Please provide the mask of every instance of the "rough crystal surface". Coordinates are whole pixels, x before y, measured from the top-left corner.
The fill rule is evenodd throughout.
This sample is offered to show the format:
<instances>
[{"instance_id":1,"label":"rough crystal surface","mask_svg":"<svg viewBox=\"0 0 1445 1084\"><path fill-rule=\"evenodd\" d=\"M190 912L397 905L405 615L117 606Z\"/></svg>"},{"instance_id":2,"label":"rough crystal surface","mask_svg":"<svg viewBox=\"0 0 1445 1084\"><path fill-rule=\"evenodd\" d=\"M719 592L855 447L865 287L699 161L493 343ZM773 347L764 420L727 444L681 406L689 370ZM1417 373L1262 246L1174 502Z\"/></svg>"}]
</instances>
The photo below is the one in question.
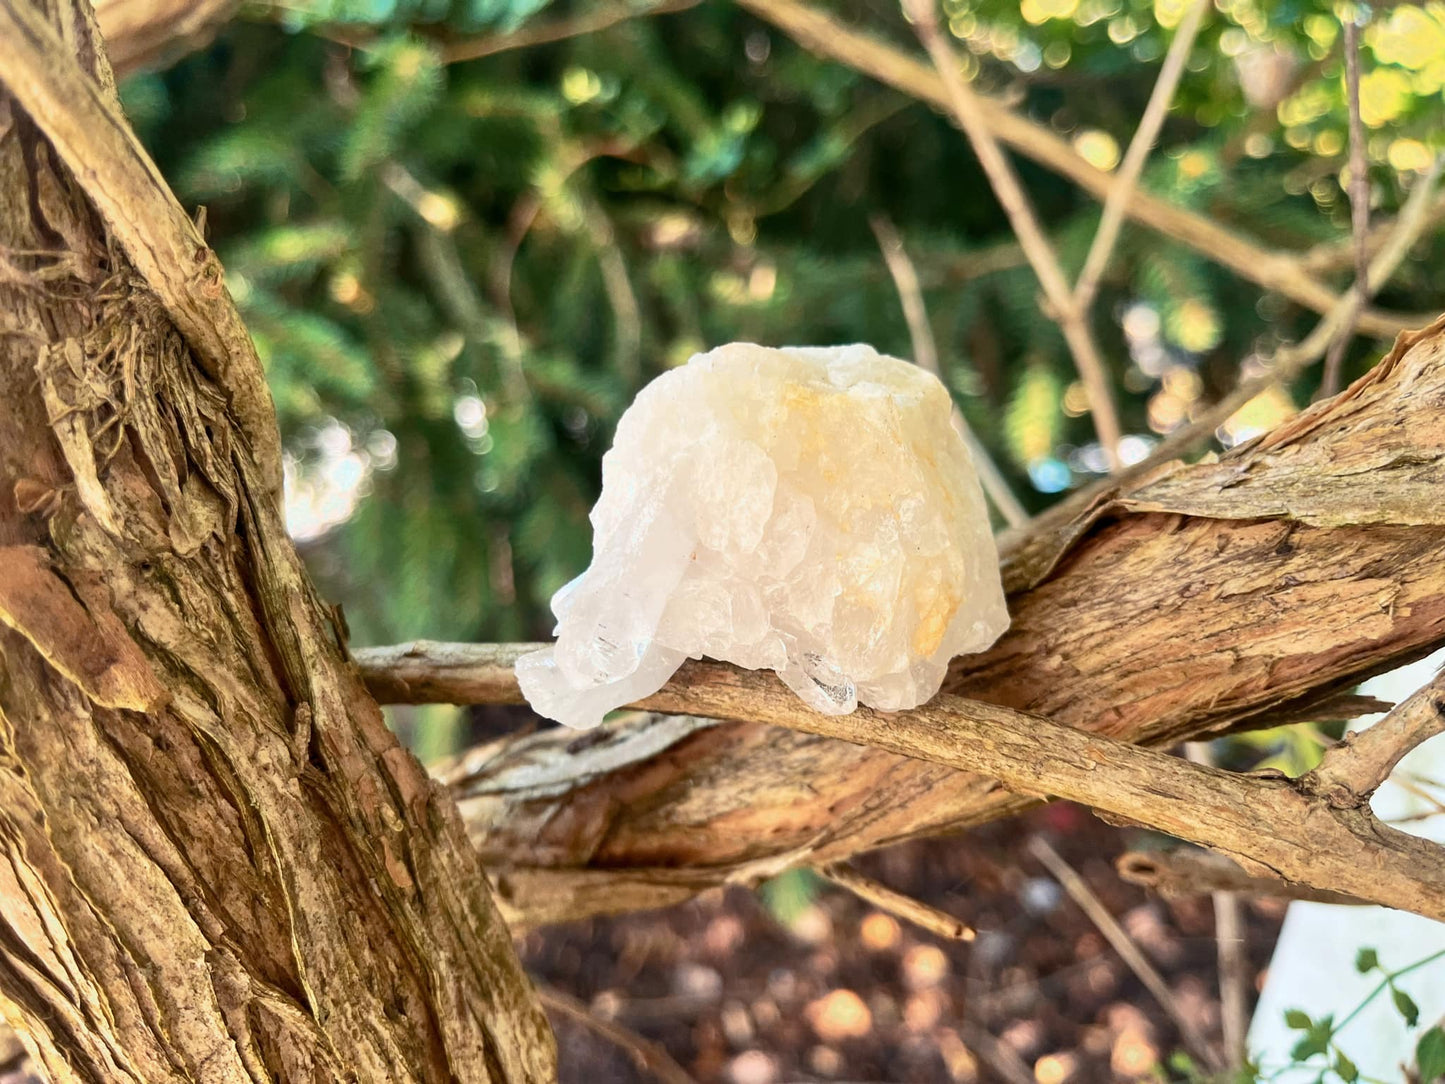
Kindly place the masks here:
<instances>
[{"instance_id":1,"label":"rough crystal surface","mask_svg":"<svg viewBox=\"0 0 1445 1084\"><path fill-rule=\"evenodd\" d=\"M848 713L860 702L886 711L914 707L935 695L952 656L989 647L1009 624L988 517L972 462L950 419L950 398L936 378L906 362L880 355L869 346L773 349L737 342L700 355L649 383L620 419L612 448L603 459L603 492L592 513L594 557L588 570L553 596L557 644L519 659L516 669L523 693L537 712L573 727L594 727L606 712L659 690L686 658L708 656L751 668L770 668L810 706L825 713Z\"/></svg>"}]
</instances>

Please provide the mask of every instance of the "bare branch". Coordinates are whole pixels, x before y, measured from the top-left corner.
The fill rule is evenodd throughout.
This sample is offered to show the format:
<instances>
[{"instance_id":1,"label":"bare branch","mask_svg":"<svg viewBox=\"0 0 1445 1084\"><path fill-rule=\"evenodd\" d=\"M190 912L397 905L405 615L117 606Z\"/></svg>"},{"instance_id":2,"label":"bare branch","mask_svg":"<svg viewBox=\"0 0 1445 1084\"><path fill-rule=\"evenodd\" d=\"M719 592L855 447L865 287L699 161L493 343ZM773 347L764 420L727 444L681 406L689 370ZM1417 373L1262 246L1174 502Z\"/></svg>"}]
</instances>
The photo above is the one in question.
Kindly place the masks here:
<instances>
[{"instance_id":1,"label":"bare branch","mask_svg":"<svg viewBox=\"0 0 1445 1084\"><path fill-rule=\"evenodd\" d=\"M863 874L850 863L838 862L821 867L817 870L822 876L878 908L940 937L951 940L974 941L976 934L972 927L949 914L893 889Z\"/></svg>"},{"instance_id":2,"label":"bare branch","mask_svg":"<svg viewBox=\"0 0 1445 1084\"><path fill-rule=\"evenodd\" d=\"M1109 379L1089 326L1067 283L1054 248L1045 235L1012 166L1003 153L973 91L963 82L957 57L938 26L934 0L903 0L904 6L945 87L951 111L970 142L1045 293L1050 317L1058 323L1082 380L1093 422L1111 468L1118 467L1118 445L1122 435Z\"/></svg>"},{"instance_id":3,"label":"bare branch","mask_svg":"<svg viewBox=\"0 0 1445 1084\"><path fill-rule=\"evenodd\" d=\"M1379 824L1365 809L1341 809L1294 789L1287 781L1246 777L1193 765L1166 754L993 705L943 695L913 711L886 713L860 706L850 715L830 716L812 711L768 672L747 671L722 663L688 662L662 690L631 705L639 709L718 719L760 722L837 739L993 778L1021 794L1068 799L1229 854L1296 883L1336 890L1430 917L1445 917L1445 849ZM494 662L519 656L533 645L495 646ZM520 698L513 674L508 688L497 690L502 703Z\"/></svg>"},{"instance_id":4,"label":"bare branch","mask_svg":"<svg viewBox=\"0 0 1445 1084\"><path fill-rule=\"evenodd\" d=\"M1116 870L1123 880L1155 891L1165 898L1179 898L1221 892L1241 895L1303 900L1359 906L1363 901L1355 897L1327 890L1318 890L1284 882L1272 877L1251 875L1231 860L1210 852L1188 848L1127 852L1116 861Z\"/></svg>"},{"instance_id":5,"label":"bare branch","mask_svg":"<svg viewBox=\"0 0 1445 1084\"><path fill-rule=\"evenodd\" d=\"M1102 479L1070 496L1040 516L1039 523L1058 522L1078 514L1110 490L1144 478L1207 441L1237 411L1276 384L1290 382L1323 355L1336 331L1359 312L1363 299L1352 290L1342 296L1301 343L1284 346L1274 353L1269 371L1239 384L1233 391L1161 441L1146 459L1120 472L1116 477ZM1390 279L1430 219L1433 197L1445 166L1445 153L1437 157L1428 173L1417 181L1391 233L1372 261L1366 280L1375 292Z\"/></svg>"},{"instance_id":6,"label":"bare branch","mask_svg":"<svg viewBox=\"0 0 1445 1084\"><path fill-rule=\"evenodd\" d=\"M1238 1071L1248 1061L1247 1034L1249 1024L1248 995L1249 964L1243 935L1244 929L1239 896L1233 892L1216 890L1210 894L1215 921L1216 953L1219 977L1221 1027L1226 1069ZM1209 743L1200 742L1186 744L1186 755L1194 763L1210 766L1215 764Z\"/></svg>"},{"instance_id":7,"label":"bare branch","mask_svg":"<svg viewBox=\"0 0 1445 1084\"><path fill-rule=\"evenodd\" d=\"M555 42L599 32L635 18L680 12L696 6L701 0L662 0L649 6L624 3L597 7L577 16L557 19L526 26L509 33L493 34L450 42L442 50L443 62L454 63L477 59L516 49Z\"/></svg>"},{"instance_id":8,"label":"bare branch","mask_svg":"<svg viewBox=\"0 0 1445 1084\"><path fill-rule=\"evenodd\" d=\"M1351 234L1354 248L1355 278L1351 293L1361 298L1371 297L1367 244L1369 221L1369 182L1364 130L1360 105L1360 74L1359 11L1352 8L1343 23L1343 41L1349 121L1349 196L1351 207ZM1320 391L1320 398L1332 396L1339 390L1343 358L1353 333L1357 310L1352 310L1347 320L1339 327L1327 353Z\"/></svg>"},{"instance_id":9,"label":"bare branch","mask_svg":"<svg viewBox=\"0 0 1445 1084\"><path fill-rule=\"evenodd\" d=\"M1278 718L1305 717L1311 705L1438 646L1445 607L1445 511L1437 496L1445 451L1436 418L1445 394L1445 328L1408 336L1346 396L1319 404L1245 450L1120 488L1072 522L1044 523L1002 554L1012 627L990 651L954 660L945 690L1137 742L1171 744ZM712 884L750 881L790 865L828 863L904 839L955 831L1026 808L1029 803L982 778L873 749L752 724L635 716L583 735L548 730L473 750L446 776L511 917L526 924L675 901ZM354 653L372 689L383 700L517 699L508 655L491 648L423 645Z\"/></svg>"},{"instance_id":10,"label":"bare branch","mask_svg":"<svg viewBox=\"0 0 1445 1084\"><path fill-rule=\"evenodd\" d=\"M1320 796L1337 808L1353 808L1363 806L1403 758L1419 744L1445 731L1445 675L1437 675L1434 679L1391 710L1385 717L1364 730L1347 734L1345 739L1325 752L1319 765L1300 779L1305 792Z\"/></svg>"},{"instance_id":11,"label":"bare branch","mask_svg":"<svg viewBox=\"0 0 1445 1084\"><path fill-rule=\"evenodd\" d=\"M1200 252L1246 279L1320 313L1328 312L1340 299L1333 290L1302 270L1297 257L1262 248L1203 215L1174 205L1146 191L1136 190L1125 211L1128 217ZM801 0L735 0L741 6L784 31L813 53L840 62L937 108L951 109L950 97L938 72L912 55L851 28ZM976 98L982 118L996 137L1014 150L1073 181L1097 200L1105 200L1115 184L1114 176L1089 164L1065 141L1043 127L1017 115L998 102L981 95ZM1358 324L1361 333L1387 337L1429 322L1415 315L1365 311Z\"/></svg>"},{"instance_id":12,"label":"bare branch","mask_svg":"<svg viewBox=\"0 0 1445 1084\"><path fill-rule=\"evenodd\" d=\"M1099 225L1075 286L1074 295L1075 303L1081 311L1087 312L1092 304L1101 277L1106 268L1118 238L1127 209L1146 161L1161 128L1204 16L1212 0L1197 0L1180 21L1141 119L1106 198Z\"/></svg>"},{"instance_id":13,"label":"bare branch","mask_svg":"<svg viewBox=\"0 0 1445 1084\"><path fill-rule=\"evenodd\" d=\"M1186 1045L1203 1064L1215 1070L1223 1068L1218 1052L1181 1008L1168 985L1127 933L1079 875L1042 836L1033 836L1028 843L1029 852L1043 864L1090 920L1174 1022Z\"/></svg>"},{"instance_id":14,"label":"bare branch","mask_svg":"<svg viewBox=\"0 0 1445 1084\"><path fill-rule=\"evenodd\" d=\"M613 1021L605 1019L592 1012L585 1004L568 994L551 986L538 985L536 989L537 997L543 1006L557 1015L564 1016L582 1025L626 1052L638 1068L650 1074L663 1084L695 1084L694 1080L671 1056L663 1047L646 1039L635 1032Z\"/></svg>"},{"instance_id":15,"label":"bare branch","mask_svg":"<svg viewBox=\"0 0 1445 1084\"><path fill-rule=\"evenodd\" d=\"M899 296L912 341L915 363L942 380L937 347L928 318L916 270L895 227L884 215L872 215L870 223ZM960 432L988 497L1010 527L1023 527L1030 518L988 452L955 404L952 413L955 428Z\"/></svg>"}]
</instances>

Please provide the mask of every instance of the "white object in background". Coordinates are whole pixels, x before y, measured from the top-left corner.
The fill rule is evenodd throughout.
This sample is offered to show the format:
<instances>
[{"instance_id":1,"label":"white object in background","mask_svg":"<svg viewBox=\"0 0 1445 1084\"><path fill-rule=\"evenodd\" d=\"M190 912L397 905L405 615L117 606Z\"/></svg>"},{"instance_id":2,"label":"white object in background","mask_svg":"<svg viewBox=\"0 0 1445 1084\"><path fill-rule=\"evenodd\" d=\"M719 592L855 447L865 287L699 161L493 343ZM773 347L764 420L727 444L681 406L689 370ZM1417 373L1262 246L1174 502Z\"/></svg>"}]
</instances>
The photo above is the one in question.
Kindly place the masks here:
<instances>
[{"instance_id":1,"label":"white object in background","mask_svg":"<svg viewBox=\"0 0 1445 1084\"><path fill-rule=\"evenodd\" d=\"M603 492L593 512L593 559L589 569L553 597L557 643L517 661L521 691L536 711L573 727L594 727L606 712L659 690L687 657L709 656L752 669L771 668L810 706L825 713L850 713L859 702L887 711L914 707L936 694L951 657L989 647L1009 624L989 519L973 464L950 420L951 397L932 374L866 346L774 349L737 342L698 356L651 382L619 420L613 447L603 459Z\"/></svg>"},{"instance_id":2,"label":"white object in background","mask_svg":"<svg viewBox=\"0 0 1445 1084\"><path fill-rule=\"evenodd\" d=\"M1315 1019L1332 1013L1339 1022L1379 984L1380 973L1358 974L1354 963L1361 948L1375 949L1383 966L1393 971L1445 948L1445 924L1401 911L1374 906L1348 906L1295 901L1289 907L1249 1033L1249 1048L1267 1075L1289 1061L1290 1051L1304 1034L1285 1025L1285 1010L1301 1009ZM1408 1030L1386 991L1374 1000L1339 1037L1339 1045L1365 1078L1401 1080L1400 1063L1410 1064L1417 1036L1445 1014L1445 958L1401 978L1400 985L1420 1008L1420 1028ZM1445 661L1445 651L1366 682L1361 691L1397 703L1431 680ZM1381 820L1394 821L1429 813L1433 806L1389 781L1375 795L1371 807ZM1439 735L1413 750L1395 770L1445 781L1445 735ZM1398 829L1445 844L1445 815L1395 824ZM1316 1080L1319 1065L1312 1069L1293 1069L1271 1079L1286 1084ZM1363 729L1379 715L1357 719L1350 729Z\"/></svg>"}]
</instances>

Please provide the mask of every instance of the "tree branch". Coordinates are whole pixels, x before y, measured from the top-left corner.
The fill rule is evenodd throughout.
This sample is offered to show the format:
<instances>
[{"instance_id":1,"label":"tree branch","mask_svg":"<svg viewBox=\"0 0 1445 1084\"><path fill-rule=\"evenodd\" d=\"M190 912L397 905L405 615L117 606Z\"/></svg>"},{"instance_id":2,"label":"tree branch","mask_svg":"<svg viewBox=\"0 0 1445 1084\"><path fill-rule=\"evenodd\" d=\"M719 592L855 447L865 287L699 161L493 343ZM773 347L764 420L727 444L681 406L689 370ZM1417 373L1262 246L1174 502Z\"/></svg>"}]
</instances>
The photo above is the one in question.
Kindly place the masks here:
<instances>
[{"instance_id":1,"label":"tree branch","mask_svg":"<svg viewBox=\"0 0 1445 1084\"><path fill-rule=\"evenodd\" d=\"M1178 25L1141 119L1106 198L1100 221L1075 287L1074 300L1079 309L1087 313L1096 294L1099 281L1108 263L1119 235L1129 202L1133 196L1140 176L1166 116L1205 13L1211 5L1211 0L1195 0Z\"/></svg>"},{"instance_id":2,"label":"tree branch","mask_svg":"<svg viewBox=\"0 0 1445 1084\"><path fill-rule=\"evenodd\" d=\"M1349 141L1349 197L1351 209L1351 234L1354 250L1355 281L1351 292L1362 299L1370 297L1367 237L1369 226L1369 185L1367 155L1360 103L1360 40L1359 13L1352 8L1343 22L1343 45L1345 62ZM1341 324L1327 352L1320 391L1321 398L1338 393L1344 355L1351 339L1358 306L1353 306L1345 322Z\"/></svg>"},{"instance_id":3,"label":"tree branch","mask_svg":"<svg viewBox=\"0 0 1445 1084\"><path fill-rule=\"evenodd\" d=\"M1122 434L1113 397L1112 386L1083 310L1069 287L1054 249L1045 235L1017 177L986 120L978 98L963 81L957 57L939 29L935 0L903 0L903 5L944 86L950 110L967 137L1031 265L1047 299L1046 313L1058 324L1078 370L1086 395L1093 423L1111 469L1119 467L1118 447Z\"/></svg>"},{"instance_id":4,"label":"tree branch","mask_svg":"<svg viewBox=\"0 0 1445 1084\"><path fill-rule=\"evenodd\" d=\"M1361 905L1361 899L1331 890L1319 890L1284 882L1272 876L1259 876L1248 873L1232 860L1211 852L1186 848L1176 849L1127 852L1116 861L1116 870L1123 880L1155 891L1165 898L1197 896L1218 892L1349 905Z\"/></svg>"},{"instance_id":5,"label":"tree branch","mask_svg":"<svg viewBox=\"0 0 1445 1084\"><path fill-rule=\"evenodd\" d=\"M1302 270L1297 258L1261 248L1205 216L1179 207L1142 190L1136 191L1127 208L1128 217L1204 254L1242 277L1322 314L1329 311L1339 300L1338 294ZM951 107L942 79L931 67L899 49L850 28L801 0L737 0L738 4L787 33L809 51L844 64L942 110ZM979 95L979 108L985 123L999 140L1040 164L1072 180L1097 200L1106 200L1117 178L1089 164L1059 137L988 98ZM1362 333L1385 337L1418 325L1417 317L1365 310L1357 324Z\"/></svg>"},{"instance_id":6,"label":"tree branch","mask_svg":"<svg viewBox=\"0 0 1445 1084\"><path fill-rule=\"evenodd\" d=\"M899 296L913 346L915 363L943 381L938 352L915 268L895 227L884 215L872 215L869 221ZM953 423L962 436L985 493L1008 525L1017 528L1026 525L1030 517L1010 487L985 446L978 438L955 403L952 410Z\"/></svg>"},{"instance_id":7,"label":"tree branch","mask_svg":"<svg viewBox=\"0 0 1445 1084\"><path fill-rule=\"evenodd\" d=\"M1002 556L1013 626L989 652L955 660L945 690L1137 742L1166 744L1300 713L1361 679L1426 653L1445 638L1445 516L1437 497L1445 443L1434 420L1445 407L1444 326L1403 338L1395 351L1345 395L1315 406L1270 437L1217 462L1184 467L1120 488L1072 522L1045 524ZM529 923L677 901L708 885L753 879L793 864L821 865L902 839L963 828L1027 806L984 779L880 752L754 724L633 716L584 735L547 731L473 750L445 772L511 917ZM517 649L420 644L355 653L370 687L381 700L499 701L517 697L510 668Z\"/></svg>"},{"instance_id":8,"label":"tree branch","mask_svg":"<svg viewBox=\"0 0 1445 1084\"><path fill-rule=\"evenodd\" d=\"M860 706L852 714L832 716L812 711L768 672L746 671L723 663L689 662L665 688L633 706L649 710L785 727L996 779L1016 792L1037 797L1061 797L1220 851L1254 868L1312 888L1335 890L1430 917L1445 918L1445 849L1379 824L1365 809L1341 809L1292 787L1287 780L1242 776L1196 765L1167 754L994 705L944 695L912 711L887 713Z\"/></svg>"},{"instance_id":9,"label":"tree branch","mask_svg":"<svg viewBox=\"0 0 1445 1084\"><path fill-rule=\"evenodd\" d=\"M1406 755L1423 742L1445 731L1445 676L1437 675L1432 681L1395 707L1382 719L1361 731L1348 733L1341 742L1326 750L1319 764L1301 779L1301 786L1309 793L1318 795L1337 808L1356 808L1364 805Z\"/></svg>"},{"instance_id":10,"label":"tree branch","mask_svg":"<svg viewBox=\"0 0 1445 1084\"><path fill-rule=\"evenodd\" d=\"M508 33L492 34L449 42L443 47L442 58L445 63L454 63L477 59L515 49L556 42L599 32L635 18L680 12L696 6L701 0L663 0L646 7L634 3L600 6L574 17L535 22Z\"/></svg>"},{"instance_id":11,"label":"tree branch","mask_svg":"<svg viewBox=\"0 0 1445 1084\"><path fill-rule=\"evenodd\" d=\"M121 77L146 69L162 67L185 54L206 47L233 16L239 0L100 0L95 6L95 15L104 36L107 53L117 75Z\"/></svg>"}]
</instances>

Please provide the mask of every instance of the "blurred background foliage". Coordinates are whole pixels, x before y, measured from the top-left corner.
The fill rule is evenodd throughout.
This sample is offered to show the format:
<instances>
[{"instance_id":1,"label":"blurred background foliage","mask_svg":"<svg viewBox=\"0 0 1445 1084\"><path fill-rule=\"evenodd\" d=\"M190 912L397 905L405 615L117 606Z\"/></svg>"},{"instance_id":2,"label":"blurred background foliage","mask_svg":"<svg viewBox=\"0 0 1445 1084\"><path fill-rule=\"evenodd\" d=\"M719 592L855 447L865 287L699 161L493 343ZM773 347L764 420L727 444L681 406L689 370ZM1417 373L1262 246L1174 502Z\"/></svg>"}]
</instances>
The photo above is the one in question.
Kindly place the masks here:
<instances>
[{"instance_id":1,"label":"blurred background foliage","mask_svg":"<svg viewBox=\"0 0 1445 1084\"><path fill-rule=\"evenodd\" d=\"M268 369L287 446L288 520L326 593L343 602L356 641L534 639L550 632L546 599L589 559L588 515L614 422L642 382L726 340L820 344L863 340L906 358L910 338L868 216L890 218L918 269L947 379L963 411L1033 511L1103 470L1083 394L1056 326L1039 314L1036 283L962 135L930 108L802 48L768 24L722 0L661 5L525 0L288 0L248 5L209 49L123 84L125 107L184 203L207 207L207 227ZM1351 280L1339 12L1323 0L1215 0L1142 186L1300 261L1340 290ZM1252 360L1305 333L1318 318L1166 237L1128 224L1091 314L1120 398L1129 460L1232 386ZM975 85L1061 137L1101 169L1115 166L1143 110L1183 0L950 0L944 12ZM1365 31L1362 95L1375 217L1392 215L1441 149L1445 3L1382 8ZM1070 274L1078 274L1100 206L1065 180L1021 159L1018 167ZM1378 301L1402 312L1439 311L1445 246L1433 224ZM842 0L824 6L837 19L917 52L896 5ZM1319 378L1309 374L1295 388L1260 398L1224 428L1227 443L1274 423L1310 398ZM1385 344L1356 341L1345 375L1362 372ZM593 31L531 45L550 28Z\"/></svg>"}]
</instances>

